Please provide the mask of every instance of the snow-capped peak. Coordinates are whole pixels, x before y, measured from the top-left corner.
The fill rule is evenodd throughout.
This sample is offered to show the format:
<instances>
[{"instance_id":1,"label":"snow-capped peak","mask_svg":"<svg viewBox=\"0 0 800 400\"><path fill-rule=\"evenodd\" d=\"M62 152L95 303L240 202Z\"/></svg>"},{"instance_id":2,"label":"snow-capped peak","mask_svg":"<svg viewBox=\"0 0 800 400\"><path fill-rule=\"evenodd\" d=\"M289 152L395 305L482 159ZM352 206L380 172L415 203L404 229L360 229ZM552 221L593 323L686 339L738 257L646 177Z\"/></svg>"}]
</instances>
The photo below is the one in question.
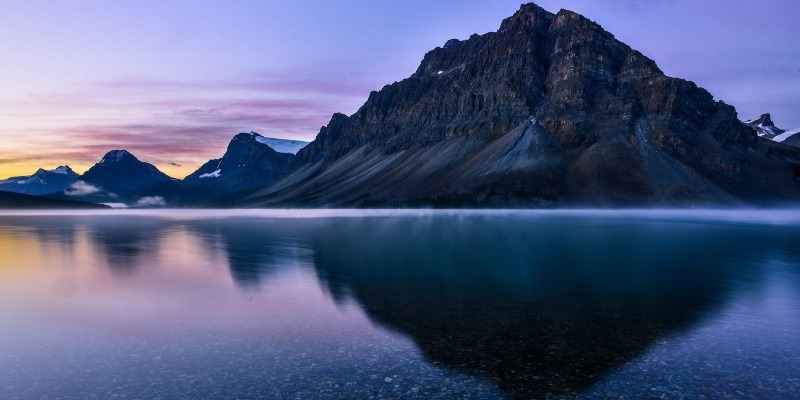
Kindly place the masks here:
<instances>
[{"instance_id":1,"label":"snow-capped peak","mask_svg":"<svg viewBox=\"0 0 800 400\"><path fill-rule=\"evenodd\" d=\"M750 119L742 122L745 124L752 126L756 125L763 126L776 127L771 119L770 113L765 113L756 118Z\"/></svg>"},{"instance_id":2,"label":"snow-capped peak","mask_svg":"<svg viewBox=\"0 0 800 400\"><path fill-rule=\"evenodd\" d=\"M116 162L121 160L128 156L132 155L125 150L113 150L106 153L100 162L101 164L107 162Z\"/></svg>"},{"instance_id":3,"label":"snow-capped peak","mask_svg":"<svg viewBox=\"0 0 800 400\"><path fill-rule=\"evenodd\" d=\"M800 128L787 131L776 127L773 122L769 113L766 113L756 118L743 121L744 124L754 129L759 137L761 137L772 140L772 141L785 143L794 146L798 146L800 143Z\"/></svg>"},{"instance_id":4,"label":"snow-capped peak","mask_svg":"<svg viewBox=\"0 0 800 400\"><path fill-rule=\"evenodd\" d=\"M68 166L60 166L50 171L51 172L59 174L63 174L67 175L72 174L75 172Z\"/></svg>"},{"instance_id":5,"label":"snow-capped peak","mask_svg":"<svg viewBox=\"0 0 800 400\"><path fill-rule=\"evenodd\" d=\"M35 195L41 195L54 193L62 191L72 183L79 176L67 166L61 166L51 170L47 170L40 168L30 176L23 176L15 177L4 180L0 180L0 190Z\"/></svg>"},{"instance_id":6,"label":"snow-capped peak","mask_svg":"<svg viewBox=\"0 0 800 400\"><path fill-rule=\"evenodd\" d=\"M772 136L776 136L777 134L774 130L772 126L764 125L758 124L760 125L755 125L760 128L761 128L759 132L758 133L759 136L763 136L767 135Z\"/></svg>"},{"instance_id":7,"label":"snow-capped peak","mask_svg":"<svg viewBox=\"0 0 800 400\"><path fill-rule=\"evenodd\" d=\"M302 148L304 147L309 143L304 141L267 137L263 136L256 132L250 131L252 132L246 133L242 132L234 136L232 142L239 142L252 143L252 139L256 142L267 146L280 153L288 153L295 154Z\"/></svg>"},{"instance_id":8,"label":"snow-capped peak","mask_svg":"<svg viewBox=\"0 0 800 400\"><path fill-rule=\"evenodd\" d=\"M771 115L769 113L765 113L756 118L743 121L744 124L753 128L756 132L758 136L767 138L772 139L775 137L784 133L784 131L776 127L771 119Z\"/></svg>"},{"instance_id":9,"label":"snow-capped peak","mask_svg":"<svg viewBox=\"0 0 800 400\"><path fill-rule=\"evenodd\" d=\"M308 144L308 142L295 140L284 139L265 137L259 135L254 138L260 143L266 145L270 147L274 150L280 153L287 153L296 154L297 152Z\"/></svg>"}]
</instances>

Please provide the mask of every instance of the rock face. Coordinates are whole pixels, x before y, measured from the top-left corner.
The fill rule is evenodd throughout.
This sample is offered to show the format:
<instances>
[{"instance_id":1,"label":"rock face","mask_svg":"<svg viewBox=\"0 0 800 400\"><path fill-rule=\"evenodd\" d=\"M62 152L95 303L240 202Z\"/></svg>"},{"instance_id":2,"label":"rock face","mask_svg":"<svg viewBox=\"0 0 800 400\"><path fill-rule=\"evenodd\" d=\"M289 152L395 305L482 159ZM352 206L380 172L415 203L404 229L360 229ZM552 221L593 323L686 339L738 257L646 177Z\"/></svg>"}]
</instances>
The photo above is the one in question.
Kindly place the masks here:
<instances>
[{"instance_id":1,"label":"rock face","mask_svg":"<svg viewBox=\"0 0 800 400\"><path fill-rule=\"evenodd\" d=\"M774 141L779 142L797 147L800 147L800 128L788 131L776 127L771 119L771 115L768 113L756 118L742 122L746 125L749 126L755 130L758 136L766 138Z\"/></svg>"},{"instance_id":2,"label":"rock face","mask_svg":"<svg viewBox=\"0 0 800 400\"><path fill-rule=\"evenodd\" d=\"M69 198L98 203L123 203L130 206L162 206L181 194L181 188L177 180L166 175L151 164L140 161L132 154L124 150L114 150L107 153L101 160L82 175L69 187L65 191L65 196Z\"/></svg>"},{"instance_id":3,"label":"rock face","mask_svg":"<svg viewBox=\"0 0 800 400\"><path fill-rule=\"evenodd\" d=\"M0 181L0 191L4 191L32 195L43 195L61 192L73 183L77 179L78 175L68 166L60 166L52 170L38 169L33 175L27 176L13 177Z\"/></svg>"},{"instance_id":4,"label":"rock face","mask_svg":"<svg viewBox=\"0 0 800 400\"><path fill-rule=\"evenodd\" d=\"M293 153L285 153L274 150L271 146L275 146L283 150L291 150L290 146L295 146L295 150L298 143L285 143L277 139L266 138L254 132L237 134L230 142L226 151L222 158L209 161L196 171L185 178L183 182L184 186L197 193L193 197L202 197L217 196L262 187L272 182L285 173L294 157Z\"/></svg>"},{"instance_id":5,"label":"rock face","mask_svg":"<svg viewBox=\"0 0 800 400\"><path fill-rule=\"evenodd\" d=\"M743 121L744 124L754 129L759 137L763 137L769 139L773 139L777 136L785 132L785 131L776 127L771 119L771 116L768 112L754 119Z\"/></svg>"},{"instance_id":6,"label":"rock face","mask_svg":"<svg viewBox=\"0 0 800 400\"><path fill-rule=\"evenodd\" d=\"M448 43L427 53L414 75L371 93L365 104L351 117L336 113L310 144L298 152L286 176L245 200L255 206L301 205L316 206L599 206L779 203L800 201L800 150L759 138L753 130L739 121L734 107L715 101L709 93L691 82L665 76L653 61L619 41L594 22L566 9L554 14L529 3L503 22L498 31Z\"/></svg>"}]
</instances>

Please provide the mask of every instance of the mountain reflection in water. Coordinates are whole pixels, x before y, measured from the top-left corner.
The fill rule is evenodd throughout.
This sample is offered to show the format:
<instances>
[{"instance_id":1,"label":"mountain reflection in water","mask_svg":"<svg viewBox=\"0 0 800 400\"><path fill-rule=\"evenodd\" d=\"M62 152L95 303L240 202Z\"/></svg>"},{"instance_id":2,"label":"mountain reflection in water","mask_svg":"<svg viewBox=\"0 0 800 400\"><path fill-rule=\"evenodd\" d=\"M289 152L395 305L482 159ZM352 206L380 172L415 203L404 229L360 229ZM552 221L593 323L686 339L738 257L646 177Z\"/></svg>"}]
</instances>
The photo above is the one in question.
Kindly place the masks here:
<instances>
[{"instance_id":1,"label":"mountain reflection in water","mask_svg":"<svg viewBox=\"0 0 800 400\"><path fill-rule=\"evenodd\" d=\"M0 233L17 238L32 237L45 249L74 257L80 252L97 253L115 279L125 281L163 268L189 252L212 265L224 265L239 290L248 293L271 290L270 283L283 273L296 269L313 271L322 289L337 305L355 301L374 324L413 340L429 364L495 384L509 398L579 397L666 338L678 336L717 317L739 294L764 287L775 261L789 266L795 279L800 260L800 235L796 225L741 223L734 221L700 221L689 218L629 218L623 215L602 217L558 215L432 213L419 216L369 216L361 218L171 218L167 216L94 216L0 217ZM789 324L796 327L797 310ZM302 341L305 332L293 332ZM795 291L800 281L790 282Z\"/></svg>"}]
</instances>

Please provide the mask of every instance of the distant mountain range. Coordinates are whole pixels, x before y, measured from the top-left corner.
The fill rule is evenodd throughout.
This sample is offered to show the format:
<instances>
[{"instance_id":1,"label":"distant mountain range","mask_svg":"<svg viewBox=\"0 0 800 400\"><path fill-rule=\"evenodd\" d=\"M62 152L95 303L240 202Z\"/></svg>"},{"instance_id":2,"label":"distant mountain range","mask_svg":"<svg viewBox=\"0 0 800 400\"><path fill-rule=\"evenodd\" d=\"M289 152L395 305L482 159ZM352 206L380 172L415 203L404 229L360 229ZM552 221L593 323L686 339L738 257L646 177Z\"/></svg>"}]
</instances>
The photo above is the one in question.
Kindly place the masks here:
<instances>
[{"instance_id":1,"label":"distant mountain range","mask_svg":"<svg viewBox=\"0 0 800 400\"><path fill-rule=\"evenodd\" d=\"M69 166L61 166L51 170L38 169L33 175L27 176L13 177L0 181L0 191L12 192L33 195L44 195L59 192L64 190L78 178L78 174L73 171Z\"/></svg>"},{"instance_id":2,"label":"distant mountain range","mask_svg":"<svg viewBox=\"0 0 800 400\"><path fill-rule=\"evenodd\" d=\"M80 176L66 165L50 171L41 169L31 176L15 177L0 181L0 191L43 196L54 200L96 203L114 207L221 206L235 193L249 194L248 191L265 186L284 174L298 149L308 142L263 137L256 132L237 134L231 141L225 154L219 159L210 160L199 169L182 180L169 177L151 164L142 161L126 150L113 150L104 155L101 160ZM2 204L10 204L10 200Z\"/></svg>"},{"instance_id":3,"label":"distant mountain range","mask_svg":"<svg viewBox=\"0 0 800 400\"><path fill-rule=\"evenodd\" d=\"M769 113L763 114L757 118L745 121L744 124L751 127L756 130L758 136L763 137L778 142L791 145L796 147L800 147L800 128L787 131L776 127L771 119L771 116Z\"/></svg>"},{"instance_id":4,"label":"distant mountain range","mask_svg":"<svg viewBox=\"0 0 800 400\"><path fill-rule=\"evenodd\" d=\"M172 179L122 149L107 153L100 162L52 196L121 206L306 207L603 207L794 205L800 202L800 153L798 132L776 129L768 114L742 123L734 109L691 82L666 76L651 59L618 40L597 23L565 9L553 14L533 4L525 4L512 16L503 20L497 32L450 40L426 54L417 70L409 77L373 92L354 115L334 114L311 143L265 138L253 132L235 135L222 158L211 160L183 180ZM21 177L7 187L17 187L32 177Z\"/></svg>"},{"instance_id":5,"label":"distant mountain range","mask_svg":"<svg viewBox=\"0 0 800 400\"><path fill-rule=\"evenodd\" d=\"M109 208L105 206L86 202L62 200L39 196L10 192L4 191L0 191L0 209L98 209Z\"/></svg>"}]
</instances>

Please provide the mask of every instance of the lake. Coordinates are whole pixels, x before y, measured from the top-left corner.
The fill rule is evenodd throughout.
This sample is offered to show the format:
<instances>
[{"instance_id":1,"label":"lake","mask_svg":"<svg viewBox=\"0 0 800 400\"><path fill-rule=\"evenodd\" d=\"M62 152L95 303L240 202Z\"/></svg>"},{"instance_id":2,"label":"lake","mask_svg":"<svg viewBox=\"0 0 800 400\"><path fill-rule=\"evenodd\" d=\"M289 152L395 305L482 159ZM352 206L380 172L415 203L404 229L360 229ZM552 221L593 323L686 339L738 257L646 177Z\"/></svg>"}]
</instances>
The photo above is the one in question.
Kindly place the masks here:
<instances>
[{"instance_id":1,"label":"lake","mask_svg":"<svg viewBox=\"0 0 800 400\"><path fill-rule=\"evenodd\" d=\"M208 398L273 399L501 399L506 398L649 399L800 399L800 211L623 211L239 210L217 211L159 210L152 211L0 212L0 399L203 399Z\"/></svg>"}]
</instances>

